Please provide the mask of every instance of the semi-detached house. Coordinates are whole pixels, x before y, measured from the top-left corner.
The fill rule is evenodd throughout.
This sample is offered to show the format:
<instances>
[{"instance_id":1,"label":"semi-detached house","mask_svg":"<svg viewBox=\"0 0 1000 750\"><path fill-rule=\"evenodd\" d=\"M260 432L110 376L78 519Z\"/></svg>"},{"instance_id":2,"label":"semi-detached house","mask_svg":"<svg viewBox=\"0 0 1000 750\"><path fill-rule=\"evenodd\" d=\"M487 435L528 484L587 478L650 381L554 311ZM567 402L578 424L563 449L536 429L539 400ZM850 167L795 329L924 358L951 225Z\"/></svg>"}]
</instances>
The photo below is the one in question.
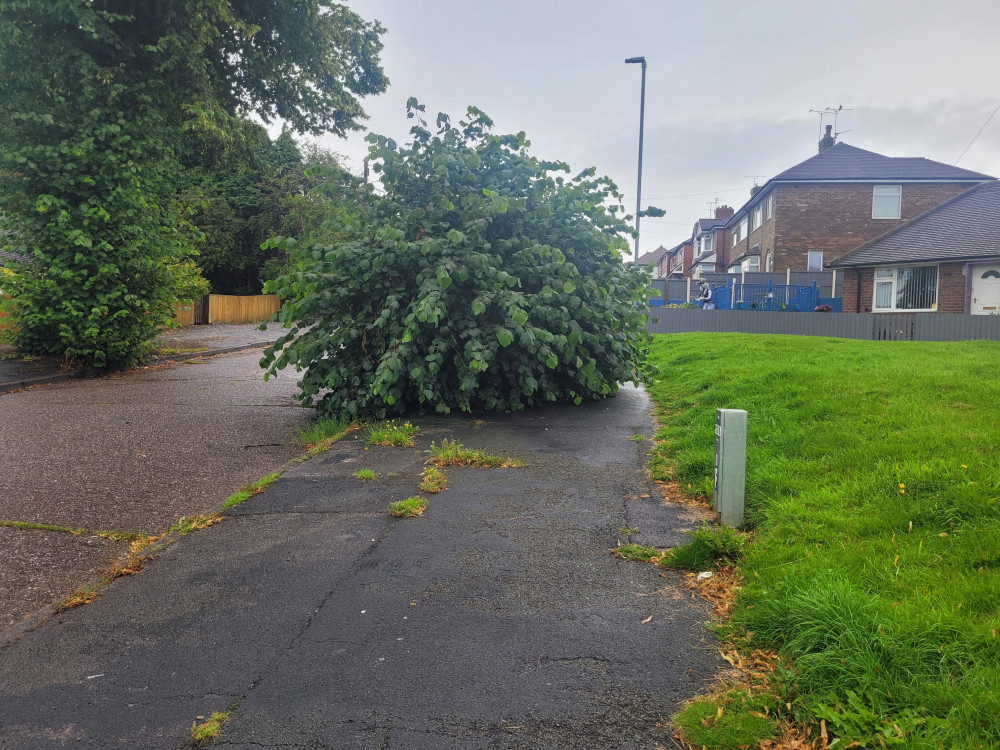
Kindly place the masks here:
<instances>
[{"instance_id":1,"label":"semi-detached house","mask_svg":"<svg viewBox=\"0 0 1000 750\"><path fill-rule=\"evenodd\" d=\"M721 238L712 226L712 252L699 258L696 246L694 266L718 272L824 270L832 260L896 228L978 184L995 179L991 176L922 158L889 157L835 141L828 126L826 136L819 142L819 153L754 188L748 201L727 219ZM699 224L695 226L696 237L705 235Z\"/></svg>"}]
</instances>

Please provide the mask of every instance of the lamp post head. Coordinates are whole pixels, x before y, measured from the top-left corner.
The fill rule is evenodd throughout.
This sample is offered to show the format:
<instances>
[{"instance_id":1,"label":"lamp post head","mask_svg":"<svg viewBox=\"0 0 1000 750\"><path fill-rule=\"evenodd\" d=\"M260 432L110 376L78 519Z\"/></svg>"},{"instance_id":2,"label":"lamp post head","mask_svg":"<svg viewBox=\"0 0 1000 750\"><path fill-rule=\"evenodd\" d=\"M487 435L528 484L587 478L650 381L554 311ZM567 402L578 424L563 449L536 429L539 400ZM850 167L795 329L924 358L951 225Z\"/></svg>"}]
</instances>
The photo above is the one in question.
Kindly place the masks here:
<instances>
[{"instance_id":1,"label":"lamp post head","mask_svg":"<svg viewBox=\"0 0 1000 750\"><path fill-rule=\"evenodd\" d=\"M639 57L635 57L626 59L624 63L629 64L641 63L645 68L646 62L644 55Z\"/></svg>"}]
</instances>

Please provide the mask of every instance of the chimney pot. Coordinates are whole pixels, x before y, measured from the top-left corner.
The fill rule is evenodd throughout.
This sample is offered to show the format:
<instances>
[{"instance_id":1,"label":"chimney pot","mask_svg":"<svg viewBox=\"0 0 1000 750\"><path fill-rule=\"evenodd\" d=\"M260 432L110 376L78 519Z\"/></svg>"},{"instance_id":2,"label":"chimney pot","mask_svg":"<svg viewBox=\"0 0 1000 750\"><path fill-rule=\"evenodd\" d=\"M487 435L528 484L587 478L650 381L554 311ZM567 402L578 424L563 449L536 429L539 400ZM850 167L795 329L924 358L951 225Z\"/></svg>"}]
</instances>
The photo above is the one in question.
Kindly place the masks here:
<instances>
[{"instance_id":1,"label":"chimney pot","mask_svg":"<svg viewBox=\"0 0 1000 750\"><path fill-rule=\"evenodd\" d=\"M819 142L818 147L819 153L835 145L835 138L832 134L832 125L826 125L825 130L825 135Z\"/></svg>"}]
</instances>

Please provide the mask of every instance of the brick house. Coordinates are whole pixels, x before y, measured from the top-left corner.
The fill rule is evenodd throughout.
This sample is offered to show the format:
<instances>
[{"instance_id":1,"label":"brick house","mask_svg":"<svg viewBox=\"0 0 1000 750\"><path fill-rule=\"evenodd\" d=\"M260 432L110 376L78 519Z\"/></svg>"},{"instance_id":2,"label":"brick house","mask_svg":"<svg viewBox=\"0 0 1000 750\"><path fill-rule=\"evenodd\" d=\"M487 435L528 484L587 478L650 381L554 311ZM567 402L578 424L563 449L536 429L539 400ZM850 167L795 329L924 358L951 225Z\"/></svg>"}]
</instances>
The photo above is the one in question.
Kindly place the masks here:
<instances>
[{"instance_id":1,"label":"brick house","mask_svg":"<svg viewBox=\"0 0 1000 750\"><path fill-rule=\"evenodd\" d=\"M844 270L843 312L931 311L972 314L1000 314L1000 180L977 185L830 262L829 267Z\"/></svg>"},{"instance_id":2,"label":"brick house","mask_svg":"<svg viewBox=\"0 0 1000 750\"><path fill-rule=\"evenodd\" d=\"M823 270L829 261L909 221L976 184L995 179L987 175L925 159L888 157L843 143L835 143L827 125L827 136L820 141L818 154L782 172L753 190L750 198L726 223L729 258L727 265L729 272L750 271Z\"/></svg>"},{"instance_id":3,"label":"brick house","mask_svg":"<svg viewBox=\"0 0 1000 750\"><path fill-rule=\"evenodd\" d=\"M656 274L656 278L672 278L676 279L684 277L686 268L689 274L693 258L693 246L690 240L685 240L667 251L659 260Z\"/></svg>"},{"instance_id":4,"label":"brick house","mask_svg":"<svg viewBox=\"0 0 1000 750\"><path fill-rule=\"evenodd\" d=\"M652 278L662 278L659 274L659 262L668 250L661 245L656 250L645 253L638 258L638 265L652 268Z\"/></svg>"},{"instance_id":5,"label":"brick house","mask_svg":"<svg viewBox=\"0 0 1000 750\"><path fill-rule=\"evenodd\" d=\"M693 251L693 260L687 267L686 277L697 277L702 273L725 272L728 265L729 247L727 240L726 225L735 212L733 208L723 205L715 209L715 217L710 219L700 219L694 224L691 240Z\"/></svg>"}]
</instances>

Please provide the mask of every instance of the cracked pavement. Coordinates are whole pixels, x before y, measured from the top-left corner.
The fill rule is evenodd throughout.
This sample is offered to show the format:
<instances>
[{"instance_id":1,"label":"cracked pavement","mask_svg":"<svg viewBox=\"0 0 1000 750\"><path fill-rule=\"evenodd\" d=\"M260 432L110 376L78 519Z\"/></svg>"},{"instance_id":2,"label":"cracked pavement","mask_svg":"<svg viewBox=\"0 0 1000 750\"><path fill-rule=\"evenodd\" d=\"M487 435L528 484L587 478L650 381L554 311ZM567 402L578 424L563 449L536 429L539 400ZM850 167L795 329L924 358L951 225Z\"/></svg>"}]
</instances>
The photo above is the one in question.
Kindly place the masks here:
<instances>
[{"instance_id":1,"label":"cracked pavement","mask_svg":"<svg viewBox=\"0 0 1000 750\"><path fill-rule=\"evenodd\" d=\"M633 541L658 546L676 545L698 520L692 509L660 503L644 471L646 443L632 441L633 434L652 435L648 398L629 386L615 398L574 408L561 406L475 421L465 418L415 418L421 429L414 449L370 448L357 432L287 473L261 494L227 512L227 521L180 539L139 574L113 583L94 603L61 614L0 651L0 748L189 748L191 724L214 711L233 710L214 746L230 748L319 748L389 750L492 748L675 748L668 722L672 711L716 677L720 666L706 622L710 608L680 587L680 574L612 557L622 527L639 527ZM520 457L527 466L516 469L448 468L448 490L429 496L425 515L403 521L388 517L388 503L415 494L428 444L456 438L468 447ZM350 475L362 467L378 471L380 480L362 483Z\"/></svg>"}]
</instances>

